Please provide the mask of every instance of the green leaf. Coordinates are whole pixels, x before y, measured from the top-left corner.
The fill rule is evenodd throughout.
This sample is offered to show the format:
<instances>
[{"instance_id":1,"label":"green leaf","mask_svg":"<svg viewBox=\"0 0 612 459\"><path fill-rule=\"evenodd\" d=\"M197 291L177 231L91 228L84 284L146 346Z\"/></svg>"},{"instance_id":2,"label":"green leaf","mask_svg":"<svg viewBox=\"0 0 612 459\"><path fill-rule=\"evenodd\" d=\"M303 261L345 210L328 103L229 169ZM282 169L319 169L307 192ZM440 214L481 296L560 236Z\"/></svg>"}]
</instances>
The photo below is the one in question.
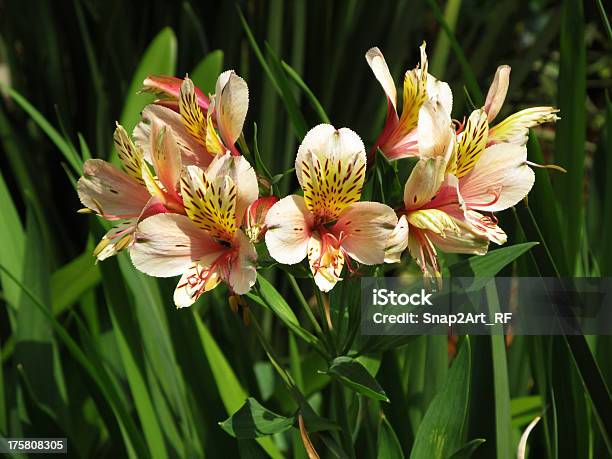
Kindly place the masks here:
<instances>
[{"instance_id":1,"label":"green leaf","mask_svg":"<svg viewBox=\"0 0 612 459\"><path fill-rule=\"evenodd\" d=\"M377 459L403 459L404 455L399 440L387 418L383 415L382 417L378 435L378 444Z\"/></svg>"},{"instance_id":2,"label":"green leaf","mask_svg":"<svg viewBox=\"0 0 612 459\"><path fill-rule=\"evenodd\" d=\"M285 71L289 76L304 93L307 99L317 114L321 123L329 124L330 120L323 107L315 95L312 91L306 84L298 73L288 64L284 60L280 63Z\"/></svg>"},{"instance_id":3,"label":"green leaf","mask_svg":"<svg viewBox=\"0 0 612 459\"><path fill-rule=\"evenodd\" d=\"M486 440L482 438L477 438L470 441L454 453L451 455L449 459L467 459L471 457L474 453L482 444L486 442Z\"/></svg>"},{"instance_id":4,"label":"green leaf","mask_svg":"<svg viewBox=\"0 0 612 459\"><path fill-rule=\"evenodd\" d=\"M258 273L258 278L259 291L261 298L251 293L247 294L248 297L263 306L273 311L281 321L285 323L294 333L306 341L312 344L318 343L318 338L303 328L301 326L295 314L283 297L274 287L270 282Z\"/></svg>"},{"instance_id":5,"label":"green leaf","mask_svg":"<svg viewBox=\"0 0 612 459\"><path fill-rule=\"evenodd\" d=\"M249 397L243 406L220 425L227 433L236 438L241 439L251 439L283 432L289 429L295 423L295 419L279 415L262 406L258 401L253 398Z\"/></svg>"},{"instance_id":6,"label":"green leaf","mask_svg":"<svg viewBox=\"0 0 612 459\"><path fill-rule=\"evenodd\" d=\"M534 418L542 413L542 398L538 395L533 395L529 396L525 396L514 398L510 401L510 412L512 419L512 426L516 428L521 428L529 424Z\"/></svg>"},{"instance_id":7,"label":"green leaf","mask_svg":"<svg viewBox=\"0 0 612 459\"><path fill-rule=\"evenodd\" d=\"M334 359L326 373L337 379L345 386L350 389L375 400L390 402L384 391L375 379L362 364L356 360L346 356L342 356Z\"/></svg>"},{"instance_id":8,"label":"green leaf","mask_svg":"<svg viewBox=\"0 0 612 459\"><path fill-rule=\"evenodd\" d=\"M512 438L510 408L510 394L507 363L505 338L502 325L496 323L493 327L491 336L489 337L491 346L491 360L493 376L493 387L495 406L495 433L496 457L499 459L510 459L512 452ZM496 287L494 283L489 283L485 288L489 312L489 316L493 316L500 311L499 299Z\"/></svg>"},{"instance_id":9,"label":"green leaf","mask_svg":"<svg viewBox=\"0 0 612 459\"><path fill-rule=\"evenodd\" d=\"M448 268L452 276L459 277L472 277L490 278L495 276L505 267L514 261L530 249L538 244L537 241L513 245L488 252L485 256L474 256L453 265Z\"/></svg>"},{"instance_id":10,"label":"green leaf","mask_svg":"<svg viewBox=\"0 0 612 459\"><path fill-rule=\"evenodd\" d=\"M120 123L128 132L132 132L140 117L141 110L155 99L154 95L146 93L139 93L145 78L150 75L174 75L176 69L177 41L172 28L166 27L159 32L145 51L134 73L130 84L128 88L124 105L120 118ZM117 160L116 152L113 150L110 155L110 161Z\"/></svg>"},{"instance_id":11,"label":"green leaf","mask_svg":"<svg viewBox=\"0 0 612 459\"><path fill-rule=\"evenodd\" d=\"M557 123L555 138L555 161L569 172L562 175L555 181L557 196L561 203L564 216L561 233L565 236L564 240L570 276L573 272L579 255L584 214L583 204L586 123L586 46L585 41L583 3L575 0L563 0L561 10L560 53L557 100L561 118Z\"/></svg>"},{"instance_id":12,"label":"green leaf","mask_svg":"<svg viewBox=\"0 0 612 459\"><path fill-rule=\"evenodd\" d=\"M466 337L449 371L444 385L430 405L418 429L410 458L415 459L442 459L447 457L462 446L468 414L471 364L470 339Z\"/></svg>"},{"instance_id":13,"label":"green leaf","mask_svg":"<svg viewBox=\"0 0 612 459\"><path fill-rule=\"evenodd\" d=\"M193 314L196 323L202 346L214 377L219 394L228 414L238 411L247 398L247 394L212 335L194 309ZM257 441L270 456L274 458L282 458L282 455L274 443L270 438L258 438Z\"/></svg>"},{"instance_id":14,"label":"green leaf","mask_svg":"<svg viewBox=\"0 0 612 459\"><path fill-rule=\"evenodd\" d=\"M92 254L87 251L61 267L52 274L50 282L51 296L51 303L53 306L53 312L56 316L62 313L79 299L88 291L100 283L101 278L99 268L94 262Z\"/></svg>"},{"instance_id":15,"label":"green leaf","mask_svg":"<svg viewBox=\"0 0 612 459\"><path fill-rule=\"evenodd\" d=\"M215 92L216 81L222 70L224 57L223 51L219 50L215 50L206 55L206 57L199 62L190 75L190 77L194 83L203 93L207 95Z\"/></svg>"},{"instance_id":16,"label":"green leaf","mask_svg":"<svg viewBox=\"0 0 612 459\"><path fill-rule=\"evenodd\" d=\"M4 88L8 94L30 117L41 129L57 147L73 170L79 174L82 172L82 161L75 149L47 120L29 101L12 88L1 84L0 87Z\"/></svg>"}]
</instances>

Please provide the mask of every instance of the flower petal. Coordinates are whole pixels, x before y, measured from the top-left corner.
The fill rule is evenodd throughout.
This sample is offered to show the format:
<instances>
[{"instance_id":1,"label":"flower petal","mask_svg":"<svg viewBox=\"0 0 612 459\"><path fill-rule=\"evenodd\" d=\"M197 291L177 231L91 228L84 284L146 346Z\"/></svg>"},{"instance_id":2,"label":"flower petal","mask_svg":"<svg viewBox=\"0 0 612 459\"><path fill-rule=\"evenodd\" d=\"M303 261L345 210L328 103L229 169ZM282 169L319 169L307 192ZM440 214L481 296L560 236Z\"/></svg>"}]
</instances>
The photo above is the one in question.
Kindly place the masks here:
<instances>
[{"instance_id":1,"label":"flower petal","mask_svg":"<svg viewBox=\"0 0 612 459\"><path fill-rule=\"evenodd\" d=\"M554 122L560 118L555 114L560 111L553 107L534 107L525 109L511 115L498 124L492 127L489 134L489 143L492 144L506 142L523 146L527 143L528 137L529 129L538 125L549 122Z\"/></svg>"},{"instance_id":2,"label":"flower petal","mask_svg":"<svg viewBox=\"0 0 612 459\"><path fill-rule=\"evenodd\" d=\"M337 219L343 209L360 198L365 177L366 155L362 140L356 133L347 128L336 129L328 124L322 124L313 128L307 133L299 147L295 165L297 177L304 191L304 200L308 209L315 214L330 221Z\"/></svg>"},{"instance_id":3,"label":"flower petal","mask_svg":"<svg viewBox=\"0 0 612 459\"><path fill-rule=\"evenodd\" d=\"M145 187L126 174L107 162L99 159L90 159L83 164L84 176L80 178L77 184L77 190L81 203L107 219L114 219L138 217L150 197Z\"/></svg>"},{"instance_id":4,"label":"flower petal","mask_svg":"<svg viewBox=\"0 0 612 459\"><path fill-rule=\"evenodd\" d=\"M513 144L495 144L487 148L471 171L459 181L459 187L461 196L469 208L478 210L494 212L506 209L516 204L526 196L531 189L535 181L535 174L526 163L527 151L526 147Z\"/></svg>"},{"instance_id":5,"label":"flower petal","mask_svg":"<svg viewBox=\"0 0 612 459\"><path fill-rule=\"evenodd\" d=\"M341 278L340 276L345 262L344 256L341 250L331 244L323 242L318 233L314 232L308 241L308 260L316 285L323 292L329 292Z\"/></svg>"},{"instance_id":6,"label":"flower petal","mask_svg":"<svg viewBox=\"0 0 612 459\"><path fill-rule=\"evenodd\" d=\"M445 111L449 116L452 114L453 98L451 88L446 82L439 80L429 73L427 76L427 84L426 86L428 99L433 102L437 102L441 104Z\"/></svg>"},{"instance_id":7,"label":"flower petal","mask_svg":"<svg viewBox=\"0 0 612 459\"><path fill-rule=\"evenodd\" d=\"M189 307L204 293L213 289L221 282L221 277L217 271L211 271L210 268L197 262L191 264L181 277L174 292L173 299L177 308Z\"/></svg>"},{"instance_id":8,"label":"flower petal","mask_svg":"<svg viewBox=\"0 0 612 459\"><path fill-rule=\"evenodd\" d=\"M500 65L497 69L494 79L489 89L483 109L488 114L488 122L491 123L496 117L504 103L508 90L511 67L507 65Z\"/></svg>"},{"instance_id":9,"label":"flower petal","mask_svg":"<svg viewBox=\"0 0 612 459\"><path fill-rule=\"evenodd\" d=\"M107 232L99 242L94 250L93 254L97 259L98 261L102 261L114 255L120 251L128 247L133 243L137 222L137 218L132 218L121 222L116 225Z\"/></svg>"},{"instance_id":10,"label":"flower petal","mask_svg":"<svg viewBox=\"0 0 612 459\"><path fill-rule=\"evenodd\" d=\"M231 70L222 73L217 80L216 86L215 103L215 109L217 125L226 146L230 149L235 144L242 131L248 109L249 99L249 94L248 87L245 81Z\"/></svg>"},{"instance_id":11,"label":"flower petal","mask_svg":"<svg viewBox=\"0 0 612 459\"><path fill-rule=\"evenodd\" d=\"M128 175L144 186L144 182L141 175L141 168L143 161L143 151L135 145L130 138L122 125L117 124L113 137L118 156L122 163L125 171Z\"/></svg>"},{"instance_id":12,"label":"flower petal","mask_svg":"<svg viewBox=\"0 0 612 459\"><path fill-rule=\"evenodd\" d=\"M428 75L427 71L428 65L427 57L425 51L425 42L420 46L421 58L420 66L415 69L406 72L404 78L403 104L398 129L397 137L402 137L417 127L419 112L423 104L428 100L427 87L427 79Z\"/></svg>"},{"instance_id":13,"label":"flower petal","mask_svg":"<svg viewBox=\"0 0 612 459\"><path fill-rule=\"evenodd\" d=\"M243 220L244 214L249 205L253 203L258 197L259 191L259 187L255 171L248 161L242 156L234 156L226 152L224 155L218 155L206 170L206 177L210 180L216 177L226 175L230 177L237 185L236 208L236 221L240 224Z\"/></svg>"},{"instance_id":14,"label":"flower petal","mask_svg":"<svg viewBox=\"0 0 612 459\"><path fill-rule=\"evenodd\" d=\"M241 230L237 230L233 245L234 248L238 248L238 255L233 262L229 275L228 283L234 293L240 295L248 293L256 281L257 275L256 269L257 253L253 244Z\"/></svg>"},{"instance_id":15,"label":"flower petal","mask_svg":"<svg viewBox=\"0 0 612 459\"><path fill-rule=\"evenodd\" d=\"M291 195L282 199L272 206L268 212L265 221L267 228L265 239L266 245L271 256L278 262L289 265L298 263L304 259L307 253L308 242L315 217L308 210L302 196Z\"/></svg>"},{"instance_id":16,"label":"flower petal","mask_svg":"<svg viewBox=\"0 0 612 459\"><path fill-rule=\"evenodd\" d=\"M151 142L152 162L159 180L165 188L165 193L179 199L177 191L182 169L180 150L173 133L172 129L164 125L153 122L151 129Z\"/></svg>"},{"instance_id":17,"label":"flower petal","mask_svg":"<svg viewBox=\"0 0 612 459\"><path fill-rule=\"evenodd\" d=\"M419 157L424 158L440 156L449 158L454 148L455 136L450 116L441 103L437 102L427 101L421 108L418 121L418 141Z\"/></svg>"},{"instance_id":18,"label":"flower petal","mask_svg":"<svg viewBox=\"0 0 612 459\"><path fill-rule=\"evenodd\" d=\"M365 58L375 77L381 85L389 101L392 105L394 110L397 111L397 93L395 85L386 62L382 53L378 47L373 47L367 51Z\"/></svg>"},{"instance_id":19,"label":"flower petal","mask_svg":"<svg viewBox=\"0 0 612 459\"><path fill-rule=\"evenodd\" d=\"M476 110L471 113L464 130L458 135L454 155L456 162L451 168L450 172L459 178L468 173L474 166L485 149L487 144L489 128L488 127L487 114L482 110Z\"/></svg>"},{"instance_id":20,"label":"flower petal","mask_svg":"<svg viewBox=\"0 0 612 459\"><path fill-rule=\"evenodd\" d=\"M438 234L427 230L427 236L432 243L439 249L447 253L459 253L466 254L483 255L487 253L489 240L484 235L479 233L469 226L456 220L454 221L459 231L447 232L442 234Z\"/></svg>"},{"instance_id":21,"label":"flower petal","mask_svg":"<svg viewBox=\"0 0 612 459\"><path fill-rule=\"evenodd\" d=\"M190 134L202 145L206 146L206 118L205 113L198 104L195 92L195 87L192 81L186 77L181 85L179 101L179 111L184 125Z\"/></svg>"},{"instance_id":22,"label":"flower petal","mask_svg":"<svg viewBox=\"0 0 612 459\"><path fill-rule=\"evenodd\" d=\"M216 242L186 217L178 214L165 213L152 216L139 223L136 233L136 241L130 251L132 262L137 269L148 275L158 277L170 277L182 274L196 261L208 265L227 249Z\"/></svg>"},{"instance_id":23,"label":"flower petal","mask_svg":"<svg viewBox=\"0 0 612 459\"><path fill-rule=\"evenodd\" d=\"M342 247L352 259L367 265L375 265L384 263L386 245L397 223L397 217L392 207L376 202L357 202L352 204L344 210L336 224L332 227L332 231L341 242Z\"/></svg>"},{"instance_id":24,"label":"flower petal","mask_svg":"<svg viewBox=\"0 0 612 459\"><path fill-rule=\"evenodd\" d=\"M409 225L406 216L402 215L399 219L397 224L386 243L385 248L385 263L399 263L401 259L401 255L407 248L409 232Z\"/></svg>"},{"instance_id":25,"label":"flower petal","mask_svg":"<svg viewBox=\"0 0 612 459\"><path fill-rule=\"evenodd\" d=\"M181 191L187 216L198 226L212 237L228 242L232 241L237 228L236 213L236 198L237 194L236 185L230 176L226 175L213 176L210 180L203 170L196 166L187 166L181 178Z\"/></svg>"},{"instance_id":26,"label":"flower petal","mask_svg":"<svg viewBox=\"0 0 612 459\"><path fill-rule=\"evenodd\" d=\"M144 108L142 114L142 121L137 124L133 132L134 140L137 146L143 150L144 156L147 161L152 162L151 153L151 124L156 121L171 128L181 151L182 165L197 165L203 167L207 166L213 158L203 145L198 142L189 132L183 123L181 115L172 110L162 106L151 104Z\"/></svg>"},{"instance_id":27,"label":"flower petal","mask_svg":"<svg viewBox=\"0 0 612 459\"><path fill-rule=\"evenodd\" d=\"M142 91L155 94L161 97L163 101L169 100L178 101L180 94L180 90L183 80L174 76L158 75L149 75L143 82L143 86ZM208 97L198 88L194 87L196 97L198 105L205 111L208 109L209 101Z\"/></svg>"},{"instance_id":28,"label":"flower petal","mask_svg":"<svg viewBox=\"0 0 612 459\"><path fill-rule=\"evenodd\" d=\"M405 185L404 192L404 205L407 210L418 209L430 201L435 196L444 180L444 176L446 168L446 161L444 157L439 156L437 157L419 160L413 169Z\"/></svg>"}]
</instances>

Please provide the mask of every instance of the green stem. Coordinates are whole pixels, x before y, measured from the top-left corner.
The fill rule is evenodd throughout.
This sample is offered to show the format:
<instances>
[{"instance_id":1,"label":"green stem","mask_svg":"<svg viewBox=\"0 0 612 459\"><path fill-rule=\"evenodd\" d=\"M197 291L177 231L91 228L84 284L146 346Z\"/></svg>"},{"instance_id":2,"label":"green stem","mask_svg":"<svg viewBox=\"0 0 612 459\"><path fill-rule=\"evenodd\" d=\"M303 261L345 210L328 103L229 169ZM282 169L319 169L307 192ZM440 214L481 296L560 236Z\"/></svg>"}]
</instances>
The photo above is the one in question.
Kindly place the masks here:
<instances>
[{"instance_id":1,"label":"green stem","mask_svg":"<svg viewBox=\"0 0 612 459\"><path fill-rule=\"evenodd\" d=\"M331 332L325 311L324 302L322 294L319 288L314 283L314 278L313 281L316 299L318 311L321 321L323 324L323 335L330 351L333 356L336 352L336 348L333 336Z\"/></svg>"},{"instance_id":2,"label":"green stem","mask_svg":"<svg viewBox=\"0 0 612 459\"><path fill-rule=\"evenodd\" d=\"M341 437L344 450L348 454L351 459L356 458L353 446L350 425L348 419L348 414L343 386L338 382L333 382L336 394L335 398L336 402L336 415L338 423L341 429Z\"/></svg>"},{"instance_id":3,"label":"green stem","mask_svg":"<svg viewBox=\"0 0 612 459\"><path fill-rule=\"evenodd\" d=\"M321 327L317 321L297 282L295 278L292 274L287 273L288 278L291 286L300 304L304 310L316 333L320 336L322 336L322 331Z\"/></svg>"}]
</instances>

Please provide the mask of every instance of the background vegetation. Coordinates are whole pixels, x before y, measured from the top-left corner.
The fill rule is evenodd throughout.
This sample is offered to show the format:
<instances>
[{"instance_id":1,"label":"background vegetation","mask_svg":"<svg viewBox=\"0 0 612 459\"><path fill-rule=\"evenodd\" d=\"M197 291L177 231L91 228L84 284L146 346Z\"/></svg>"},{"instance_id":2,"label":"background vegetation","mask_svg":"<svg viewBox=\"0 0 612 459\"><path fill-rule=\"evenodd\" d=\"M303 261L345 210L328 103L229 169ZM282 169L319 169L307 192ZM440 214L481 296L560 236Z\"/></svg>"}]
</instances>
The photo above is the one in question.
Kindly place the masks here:
<instances>
[{"instance_id":1,"label":"background vegetation","mask_svg":"<svg viewBox=\"0 0 612 459\"><path fill-rule=\"evenodd\" d=\"M307 456L294 416L297 406L259 343L256 330L228 307L225 293L219 289L187 310L176 311L169 301L175 280L159 281L137 274L126 255L95 265L90 253L103 228L92 218L75 214L80 205L73 187L85 157L110 157L115 119L131 130L150 96L136 93L147 73L189 74L202 89L211 92L219 70L234 68L249 83L251 99L245 134L249 146L257 133L260 155L284 193L295 188L294 174L278 175L291 168L298 142L307 129L328 117L335 126L351 126L371 145L383 124L385 99L363 58L368 47L380 46L396 78L417 63L419 43L427 40L431 73L449 82L455 95L453 115L457 118L479 104L499 63L513 66L507 112L533 105L557 105L561 110L561 121L531 134L529 156L534 162L554 162L569 170L564 176L539 170L529 202L499 216L512 240L507 245L538 241L538 246L516 246L479 264L448 256L445 267L469 266L477 274L608 276L612 274L612 106L606 92L612 84L612 31L601 1L492 0L406 1L339 0L164 2L6 0L0 3L0 164L0 256L2 290L0 302L0 434L6 437L67 436L71 455L82 457L212 457ZM535 416L544 416L529 437L529 457L598 458L611 456L612 409L608 387L612 373L611 337L475 337L452 341L443 336L362 342L360 362L373 374L391 403L373 400L340 385L325 363L297 328L290 332L277 313L291 308L300 324L310 330L302 303L312 303L310 284L299 279L307 298L297 297L286 277L268 269L265 273L281 294L259 282L263 305L249 299L250 311L299 390L322 417L345 420L342 429L326 430L325 420L307 422L314 448L329 458L356 450L358 457L498 457L515 457L521 433ZM249 395L280 416L274 425L246 422L241 433L219 423L238 410ZM336 331L339 343L349 339L352 322ZM344 292L357 288L359 281L350 281ZM250 412L270 417L255 406ZM286 431L252 439L261 433Z\"/></svg>"}]
</instances>

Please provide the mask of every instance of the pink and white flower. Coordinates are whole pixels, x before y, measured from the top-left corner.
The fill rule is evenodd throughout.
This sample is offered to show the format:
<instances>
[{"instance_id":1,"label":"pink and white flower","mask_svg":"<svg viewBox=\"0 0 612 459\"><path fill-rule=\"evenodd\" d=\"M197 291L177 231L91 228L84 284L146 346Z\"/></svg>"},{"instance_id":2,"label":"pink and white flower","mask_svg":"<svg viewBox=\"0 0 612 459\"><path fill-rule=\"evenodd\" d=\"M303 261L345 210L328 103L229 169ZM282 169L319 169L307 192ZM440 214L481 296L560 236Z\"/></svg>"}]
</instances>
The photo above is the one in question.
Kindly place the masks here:
<instances>
[{"instance_id":1,"label":"pink and white flower","mask_svg":"<svg viewBox=\"0 0 612 459\"><path fill-rule=\"evenodd\" d=\"M146 274L157 277L182 276L174 292L174 301L177 307L191 306L203 293L215 288L220 282L225 282L233 294L241 295L247 293L256 281L256 251L253 244L240 227L248 207L258 198L258 185L254 170L242 156L233 156L229 153L217 156L205 171L196 166L188 166L181 176L181 191L186 215L170 214L158 214L145 219L138 226L135 243L130 251L130 256L135 267Z\"/></svg>"},{"instance_id":2,"label":"pink and white flower","mask_svg":"<svg viewBox=\"0 0 612 459\"><path fill-rule=\"evenodd\" d=\"M180 149L172 129L156 122L151 125L148 145L149 159L155 175L145 160L143 150L133 143L122 126L118 125L114 135L114 140L123 171L107 162L99 159L91 159L84 163L84 175L78 180L77 189L80 200L87 210L93 212L109 221L123 220L108 231L94 250L94 255L99 260L103 260L132 245L137 223L148 216L160 213L184 213L183 201L178 190L180 173L182 167Z\"/></svg>"},{"instance_id":3,"label":"pink and white flower","mask_svg":"<svg viewBox=\"0 0 612 459\"><path fill-rule=\"evenodd\" d=\"M420 47L421 55L421 63L415 69L407 71L404 77L403 98L401 115L399 115L397 104L397 93L394 81L381 51L375 47L370 49L366 54L366 59L376 78L381 85L387 97L388 106L386 119L384 128L372 147L371 157L379 147L383 154L390 160L395 160L408 157L415 157L419 155L419 136L421 131L418 127L420 110L427 101L441 104L450 122L450 117L452 109L452 93L448 84L437 79L428 73L428 63L425 51L425 43Z\"/></svg>"},{"instance_id":4,"label":"pink and white flower","mask_svg":"<svg viewBox=\"0 0 612 459\"><path fill-rule=\"evenodd\" d=\"M280 199L269 211L265 221L267 228L265 239L270 255L278 262L289 265L298 263L307 257L317 286L324 292L331 290L340 279L344 265L351 269L351 259L370 266L383 263L386 242L398 222L394 210L384 204L373 202L359 202L365 177L366 165L366 155L363 143L358 135L348 128L337 129L328 124L321 124L311 129L304 138L299 148L295 163L296 175L304 192L303 196L293 195Z\"/></svg>"}]
</instances>

